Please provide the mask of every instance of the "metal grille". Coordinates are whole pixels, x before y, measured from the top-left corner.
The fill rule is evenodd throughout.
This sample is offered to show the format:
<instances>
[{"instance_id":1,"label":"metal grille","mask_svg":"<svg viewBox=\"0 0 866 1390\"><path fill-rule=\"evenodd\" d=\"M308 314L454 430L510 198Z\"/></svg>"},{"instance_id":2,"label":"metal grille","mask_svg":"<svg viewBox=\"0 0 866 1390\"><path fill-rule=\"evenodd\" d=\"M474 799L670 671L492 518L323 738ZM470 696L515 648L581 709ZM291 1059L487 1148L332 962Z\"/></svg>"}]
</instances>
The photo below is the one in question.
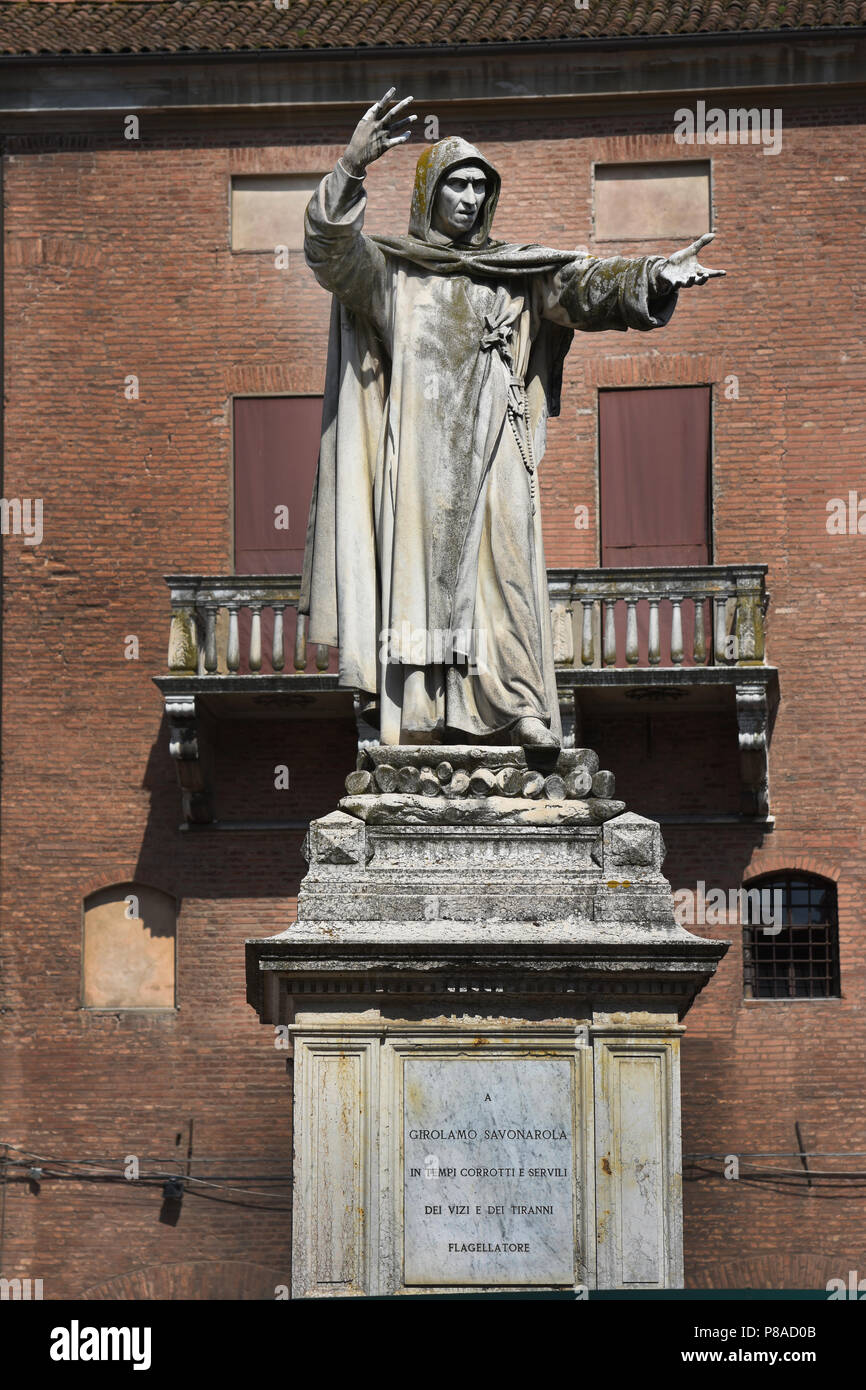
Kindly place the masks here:
<instances>
[{"instance_id":1,"label":"metal grille","mask_svg":"<svg viewBox=\"0 0 866 1390\"><path fill-rule=\"evenodd\" d=\"M840 996L837 901L836 886L831 881L807 875L790 873L749 882L744 919L744 992L746 998L824 998ZM754 893L756 889L761 891L763 912ZM775 915L775 907L781 907L780 915ZM782 930L774 931L780 920Z\"/></svg>"}]
</instances>

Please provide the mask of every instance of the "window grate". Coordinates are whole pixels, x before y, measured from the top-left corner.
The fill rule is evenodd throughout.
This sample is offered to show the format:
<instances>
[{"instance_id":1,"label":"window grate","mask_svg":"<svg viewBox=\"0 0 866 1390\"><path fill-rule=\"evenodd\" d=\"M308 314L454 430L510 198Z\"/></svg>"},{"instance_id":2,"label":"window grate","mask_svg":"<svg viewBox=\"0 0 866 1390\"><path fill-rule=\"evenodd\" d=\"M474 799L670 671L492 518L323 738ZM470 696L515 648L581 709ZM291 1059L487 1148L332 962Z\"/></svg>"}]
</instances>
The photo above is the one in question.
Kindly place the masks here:
<instances>
[{"instance_id":1,"label":"window grate","mask_svg":"<svg viewBox=\"0 0 866 1390\"><path fill-rule=\"evenodd\" d=\"M750 881L748 890L759 889L761 898L782 909L770 927L749 915L755 898L747 897L747 918L744 928L744 992L746 998L828 998L841 996L836 884L816 876L789 873Z\"/></svg>"}]
</instances>

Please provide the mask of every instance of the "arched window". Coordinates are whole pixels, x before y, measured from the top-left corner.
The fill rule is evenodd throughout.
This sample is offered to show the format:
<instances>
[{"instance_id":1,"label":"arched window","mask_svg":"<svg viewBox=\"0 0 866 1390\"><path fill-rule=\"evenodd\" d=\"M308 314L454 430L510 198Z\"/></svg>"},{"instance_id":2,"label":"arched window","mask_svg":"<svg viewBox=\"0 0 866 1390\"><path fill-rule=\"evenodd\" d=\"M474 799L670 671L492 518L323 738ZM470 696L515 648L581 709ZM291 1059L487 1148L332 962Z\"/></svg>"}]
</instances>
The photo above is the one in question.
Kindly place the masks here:
<instances>
[{"instance_id":1,"label":"arched window","mask_svg":"<svg viewBox=\"0 0 866 1390\"><path fill-rule=\"evenodd\" d=\"M177 903L173 897L157 889L132 882L101 889L88 896L84 904L82 999L84 1007L99 1009L173 1009L175 1005L175 962Z\"/></svg>"},{"instance_id":2,"label":"arched window","mask_svg":"<svg viewBox=\"0 0 866 1390\"><path fill-rule=\"evenodd\" d=\"M744 993L746 998L766 999L827 998L840 996L837 895L835 882L800 870L764 875L745 884L746 904L744 914Z\"/></svg>"}]
</instances>

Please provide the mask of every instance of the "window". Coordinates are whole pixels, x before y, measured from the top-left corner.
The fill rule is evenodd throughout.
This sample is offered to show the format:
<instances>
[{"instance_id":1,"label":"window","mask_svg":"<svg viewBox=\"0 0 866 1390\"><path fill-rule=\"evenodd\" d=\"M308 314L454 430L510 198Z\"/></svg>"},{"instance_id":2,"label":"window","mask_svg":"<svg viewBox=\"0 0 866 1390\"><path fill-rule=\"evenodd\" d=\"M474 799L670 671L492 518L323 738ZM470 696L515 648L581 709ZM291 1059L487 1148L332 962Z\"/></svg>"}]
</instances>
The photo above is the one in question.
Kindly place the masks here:
<instances>
[{"instance_id":1,"label":"window","mask_svg":"<svg viewBox=\"0 0 866 1390\"><path fill-rule=\"evenodd\" d=\"M746 998L827 998L840 996L837 899L836 885L831 881L814 875L793 871L752 880L745 886L748 897L745 908L744 945L744 993Z\"/></svg>"},{"instance_id":2,"label":"window","mask_svg":"<svg viewBox=\"0 0 866 1390\"><path fill-rule=\"evenodd\" d=\"M236 575L301 575L309 511L319 452L322 414L322 396L237 397L234 402L234 559ZM251 623L250 609L242 608L239 614L240 674L247 674ZM273 640L273 611L265 607L261 615L262 647L267 670ZM292 652L295 640L296 609L288 608L284 617L286 650Z\"/></svg>"},{"instance_id":3,"label":"window","mask_svg":"<svg viewBox=\"0 0 866 1390\"><path fill-rule=\"evenodd\" d=\"M703 565L711 563L709 480L710 420L710 386L609 390L599 392L599 426L601 561L603 566L632 566Z\"/></svg>"},{"instance_id":4,"label":"window","mask_svg":"<svg viewBox=\"0 0 866 1390\"><path fill-rule=\"evenodd\" d=\"M235 570L237 574L299 574L302 568L308 515L320 444L322 396L237 397L234 402L234 474Z\"/></svg>"},{"instance_id":5,"label":"window","mask_svg":"<svg viewBox=\"0 0 866 1390\"><path fill-rule=\"evenodd\" d=\"M323 173L244 175L233 177L231 185L231 250L236 251L266 251L272 254L277 246L285 246L290 250L302 250L304 238L304 213L311 196L321 181Z\"/></svg>"},{"instance_id":6,"label":"window","mask_svg":"<svg viewBox=\"0 0 866 1390\"><path fill-rule=\"evenodd\" d=\"M635 241L683 237L692 239L711 229L710 162L706 160L678 160L658 163L604 164L595 166L595 240Z\"/></svg>"},{"instance_id":7,"label":"window","mask_svg":"<svg viewBox=\"0 0 866 1390\"><path fill-rule=\"evenodd\" d=\"M83 1006L96 1009L173 1009L175 1005L175 960L177 904L175 899L162 891L134 882L98 890L85 900L83 939Z\"/></svg>"},{"instance_id":8,"label":"window","mask_svg":"<svg viewBox=\"0 0 866 1390\"><path fill-rule=\"evenodd\" d=\"M711 564L710 444L711 388L707 386L609 390L599 391L599 475L601 564L604 568L694 566ZM689 601L682 609L684 664L693 664L694 605ZM671 604L665 599L660 607L661 663L670 665ZM648 606L642 601L637 610L639 665L648 665ZM625 664L625 610L621 603L616 610L617 665ZM704 632L712 633L707 603L704 612Z\"/></svg>"}]
</instances>

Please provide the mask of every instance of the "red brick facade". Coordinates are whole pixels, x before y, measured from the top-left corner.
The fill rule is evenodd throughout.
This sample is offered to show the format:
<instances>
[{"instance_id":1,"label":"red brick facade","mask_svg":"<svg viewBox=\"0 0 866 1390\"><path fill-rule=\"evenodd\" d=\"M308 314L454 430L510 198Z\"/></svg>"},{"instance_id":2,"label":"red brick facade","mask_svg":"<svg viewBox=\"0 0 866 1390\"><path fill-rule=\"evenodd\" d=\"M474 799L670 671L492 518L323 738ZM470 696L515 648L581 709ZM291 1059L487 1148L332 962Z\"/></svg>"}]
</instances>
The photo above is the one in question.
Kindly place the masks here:
<instances>
[{"instance_id":1,"label":"red brick facade","mask_svg":"<svg viewBox=\"0 0 866 1390\"><path fill-rule=\"evenodd\" d=\"M180 803L155 676L165 671L168 572L232 573L231 395L319 392L323 386L328 302L296 252L281 272L267 253L233 255L227 242L230 174L328 170L342 145L312 118L137 144L79 136L5 140L5 496L44 498L44 541L4 537L3 648L4 1140L30 1153L76 1161L141 1155L143 1172L185 1159L190 1117L194 1119L193 1172L221 1184L187 1193L177 1224L159 1221L160 1186L43 1179L40 1191L9 1178L3 1272L43 1277L46 1295L268 1297L290 1278L290 1184L251 1197L243 1176L291 1172L290 1097L283 1053L244 1001L244 938L280 931L290 919L302 871L301 830L180 832ZM504 176L497 235L608 252L592 244L592 163L711 157L716 240L705 258L729 278L684 294L670 326L655 335L578 335L566 365L562 418L551 424L542 484L548 565L597 565L597 389L713 383L713 560L769 565L768 660L779 668L781 700L769 754L773 830L742 824L666 824L667 874L675 887L735 887L761 872L800 868L838 882L842 999L744 1002L740 929L696 927L734 942L718 973L690 1013L682 1056L685 1154L792 1153L797 1120L810 1150L866 1152L866 952L862 922L866 756L860 714L865 666L859 623L866 577L866 536L827 534L827 501L866 489L862 237L866 206L863 103L790 97L784 104L784 147L776 157L750 145L694 149L673 143L671 109L445 120L485 150ZM852 1192L724 1179L719 1161L685 1184L686 1280L697 1286L817 1287L866 1263L863 1201ZM619 710L590 718L581 740L596 747L631 809L647 814L735 812L738 784L736 726L727 716ZM219 813L232 819L305 820L332 809L355 756L354 721L309 719L222 723L216 752ZM98 887L134 880L178 897L178 1008L175 1014L91 1014L80 1007L82 899ZM369 172L371 229L405 225L419 136ZM275 791L273 768L289 765L291 790ZM576 505L590 506L590 530L574 529ZM124 379L135 374L141 398L125 400ZM725 400L723 380L738 376L739 399ZM852 1171L865 1162L854 1157L821 1162ZM123 656L129 634L139 637L138 660ZM644 242L620 247L628 255L659 250Z\"/></svg>"}]
</instances>

